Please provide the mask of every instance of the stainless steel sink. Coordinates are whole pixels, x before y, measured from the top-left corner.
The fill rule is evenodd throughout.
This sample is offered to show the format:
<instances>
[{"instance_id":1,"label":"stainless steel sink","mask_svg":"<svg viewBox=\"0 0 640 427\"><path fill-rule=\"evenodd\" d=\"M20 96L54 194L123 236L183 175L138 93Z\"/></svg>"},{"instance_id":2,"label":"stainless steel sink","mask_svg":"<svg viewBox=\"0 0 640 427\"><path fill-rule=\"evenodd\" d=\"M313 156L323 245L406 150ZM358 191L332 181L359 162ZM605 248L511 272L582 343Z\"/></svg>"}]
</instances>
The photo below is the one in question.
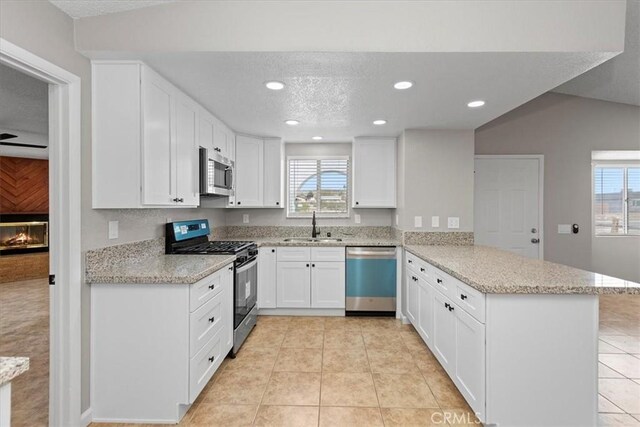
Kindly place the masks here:
<instances>
[{"instance_id":1,"label":"stainless steel sink","mask_svg":"<svg viewBox=\"0 0 640 427\"><path fill-rule=\"evenodd\" d=\"M299 242L320 243L325 243L342 242L342 238L286 238L285 237L284 242Z\"/></svg>"}]
</instances>

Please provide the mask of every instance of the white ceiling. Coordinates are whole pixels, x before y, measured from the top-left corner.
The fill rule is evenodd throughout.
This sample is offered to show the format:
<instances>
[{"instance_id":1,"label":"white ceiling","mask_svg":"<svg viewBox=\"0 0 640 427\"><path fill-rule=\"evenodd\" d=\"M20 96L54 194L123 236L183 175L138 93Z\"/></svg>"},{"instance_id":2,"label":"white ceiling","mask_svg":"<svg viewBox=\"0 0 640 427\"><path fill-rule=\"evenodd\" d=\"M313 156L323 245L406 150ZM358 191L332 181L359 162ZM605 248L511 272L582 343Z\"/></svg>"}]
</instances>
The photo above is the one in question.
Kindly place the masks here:
<instances>
[{"instance_id":1,"label":"white ceiling","mask_svg":"<svg viewBox=\"0 0 640 427\"><path fill-rule=\"evenodd\" d=\"M48 135L48 85L43 82L4 65L0 64L0 129L8 129Z\"/></svg>"},{"instance_id":2,"label":"white ceiling","mask_svg":"<svg viewBox=\"0 0 640 427\"><path fill-rule=\"evenodd\" d=\"M102 15L130 10L143 8L171 2L176 0L48 0L74 19L79 18Z\"/></svg>"},{"instance_id":3,"label":"white ceiling","mask_svg":"<svg viewBox=\"0 0 640 427\"><path fill-rule=\"evenodd\" d=\"M313 135L323 136L325 141L349 141L355 136L397 135L405 128L474 129L604 61L613 54L583 53L263 53L202 53L149 53L136 55L206 107L236 131L258 135L283 137L287 141L310 141ZM269 80L279 80L287 85L282 91L267 91L263 83ZM410 80L416 82L413 88L403 91L393 90L393 83L399 80ZM465 104L474 99L484 99L486 106L472 110ZM287 119L297 119L302 123L294 128L284 124ZM386 126L373 126L374 119L386 119Z\"/></svg>"},{"instance_id":4,"label":"white ceiling","mask_svg":"<svg viewBox=\"0 0 640 427\"><path fill-rule=\"evenodd\" d=\"M625 38L625 48L623 53L604 64L591 70L560 86L553 90L556 92L640 106L640 0L628 0L627 7Z\"/></svg>"}]
</instances>

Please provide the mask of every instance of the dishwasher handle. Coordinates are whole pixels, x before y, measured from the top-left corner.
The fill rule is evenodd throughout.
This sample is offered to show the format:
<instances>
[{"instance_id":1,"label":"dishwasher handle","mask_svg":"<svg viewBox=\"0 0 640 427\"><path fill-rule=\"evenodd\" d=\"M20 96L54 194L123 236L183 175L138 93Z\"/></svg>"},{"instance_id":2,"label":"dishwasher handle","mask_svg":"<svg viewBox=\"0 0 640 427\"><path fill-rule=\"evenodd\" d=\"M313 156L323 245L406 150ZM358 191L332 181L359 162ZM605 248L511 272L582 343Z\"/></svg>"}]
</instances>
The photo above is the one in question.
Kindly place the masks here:
<instances>
[{"instance_id":1,"label":"dishwasher handle","mask_svg":"<svg viewBox=\"0 0 640 427\"><path fill-rule=\"evenodd\" d=\"M346 253L346 258L349 259L396 259L396 247L348 247Z\"/></svg>"}]
</instances>

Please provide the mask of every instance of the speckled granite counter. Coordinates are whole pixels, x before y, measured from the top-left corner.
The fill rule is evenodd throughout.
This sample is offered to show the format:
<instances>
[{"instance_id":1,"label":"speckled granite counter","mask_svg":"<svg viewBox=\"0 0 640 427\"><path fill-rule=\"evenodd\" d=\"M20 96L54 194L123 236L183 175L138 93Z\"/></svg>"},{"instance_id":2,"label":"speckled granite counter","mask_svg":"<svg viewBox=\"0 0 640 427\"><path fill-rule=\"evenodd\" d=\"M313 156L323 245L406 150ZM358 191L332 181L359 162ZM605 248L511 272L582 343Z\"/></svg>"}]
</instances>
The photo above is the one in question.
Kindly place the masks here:
<instances>
[{"instance_id":1,"label":"speckled granite counter","mask_svg":"<svg viewBox=\"0 0 640 427\"><path fill-rule=\"evenodd\" d=\"M29 358L25 357L0 357L0 386L10 382L16 377L25 372L29 369Z\"/></svg>"},{"instance_id":2,"label":"speckled granite counter","mask_svg":"<svg viewBox=\"0 0 640 427\"><path fill-rule=\"evenodd\" d=\"M555 263L527 258L501 250L484 246L428 246L406 245L406 250L483 293L522 294L640 294L640 284Z\"/></svg>"},{"instance_id":3,"label":"speckled granite counter","mask_svg":"<svg viewBox=\"0 0 640 427\"><path fill-rule=\"evenodd\" d=\"M86 282L90 284L106 283L123 284L192 284L217 271L235 260L235 256L231 255L158 255L150 257L144 257L137 260L128 259L91 266L87 265Z\"/></svg>"}]
</instances>

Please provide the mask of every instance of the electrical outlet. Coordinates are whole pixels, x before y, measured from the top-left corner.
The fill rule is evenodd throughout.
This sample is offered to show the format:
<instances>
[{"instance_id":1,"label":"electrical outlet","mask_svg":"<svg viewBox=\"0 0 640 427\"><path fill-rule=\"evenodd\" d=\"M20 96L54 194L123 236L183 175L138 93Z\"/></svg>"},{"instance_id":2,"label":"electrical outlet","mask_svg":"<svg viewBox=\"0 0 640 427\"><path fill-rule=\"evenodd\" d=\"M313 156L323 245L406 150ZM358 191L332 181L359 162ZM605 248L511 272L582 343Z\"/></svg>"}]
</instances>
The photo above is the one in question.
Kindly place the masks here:
<instances>
[{"instance_id":1,"label":"electrical outlet","mask_svg":"<svg viewBox=\"0 0 640 427\"><path fill-rule=\"evenodd\" d=\"M439 216L432 216L431 220L431 224L432 228L438 228L439 226Z\"/></svg>"},{"instance_id":2,"label":"electrical outlet","mask_svg":"<svg viewBox=\"0 0 640 427\"><path fill-rule=\"evenodd\" d=\"M109 221L108 226L108 238L111 239L117 239L119 234L119 229L118 231L119 226L119 222L117 221Z\"/></svg>"},{"instance_id":3,"label":"electrical outlet","mask_svg":"<svg viewBox=\"0 0 640 427\"><path fill-rule=\"evenodd\" d=\"M451 229L459 229L460 226L459 217L448 217L448 228Z\"/></svg>"},{"instance_id":4,"label":"electrical outlet","mask_svg":"<svg viewBox=\"0 0 640 427\"><path fill-rule=\"evenodd\" d=\"M571 225L569 224L558 224L558 234L571 234Z\"/></svg>"},{"instance_id":5,"label":"electrical outlet","mask_svg":"<svg viewBox=\"0 0 640 427\"><path fill-rule=\"evenodd\" d=\"M361 215L359 214L355 214L354 216L354 220L356 224L360 224L361 222Z\"/></svg>"},{"instance_id":6,"label":"electrical outlet","mask_svg":"<svg viewBox=\"0 0 640 427\"><path fill-rule=\"evenodd\" d=\"M248 224L250 222L249 219L249 214L243 214L242 219L243 217L243 222L244 224Z\"/></svg>"},{"instance_id":7,"label":"electrical outlet","mask_svg":"<svg viewBox=\"0 0 640 427\"><path fill-rule=\"evenodd\" d=\"M417 228L422 228L422 216L415 216L414 219L414 227Z\"/></svg>"}]
</instances>

